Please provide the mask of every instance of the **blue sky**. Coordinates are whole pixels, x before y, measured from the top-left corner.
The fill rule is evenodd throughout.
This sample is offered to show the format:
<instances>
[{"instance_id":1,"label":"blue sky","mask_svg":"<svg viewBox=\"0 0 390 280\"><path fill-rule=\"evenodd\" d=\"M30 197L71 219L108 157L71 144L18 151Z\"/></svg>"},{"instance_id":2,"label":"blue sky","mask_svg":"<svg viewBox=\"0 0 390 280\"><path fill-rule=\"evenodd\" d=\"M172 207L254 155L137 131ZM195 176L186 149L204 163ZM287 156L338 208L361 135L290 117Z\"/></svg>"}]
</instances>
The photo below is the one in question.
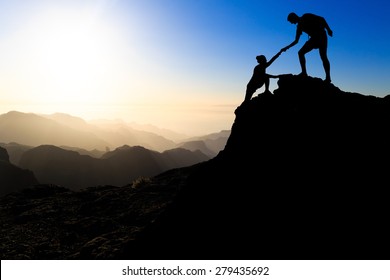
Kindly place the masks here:
<instances>
[{"instance_id":1,"label":"blue sky","mask_svg":"<svg viewBox=\"0 0 390 280\"><path fill-rule=\"evenodd\" d=\"M294 40L295 27L286 20L288 13L294 12L300 15L306 12L314 13L325 17L334 33L329 39L328 54L331 65L332 82L342 90L382 97L390 93L390 22L388 18L390 4L385 1L340 1L276 0L272 1L234 0L229 1L215 0L60 0L53 1L39 0L0 1L0 114L12 110L48 113L59 111L88 119L105 118L149 123L191 134L201 134L230 128L234 119L234 110L244 99L246 85L256 64L255 55L264 54L268 59ZM280 56L267 70L271 74L300 73L297 52L308 37L303 35L299 43ZM308 75L325 78L318 52L306 54ZM271 90L277 87L276 80L271 80Z\"/></svg>"}]
</instances>

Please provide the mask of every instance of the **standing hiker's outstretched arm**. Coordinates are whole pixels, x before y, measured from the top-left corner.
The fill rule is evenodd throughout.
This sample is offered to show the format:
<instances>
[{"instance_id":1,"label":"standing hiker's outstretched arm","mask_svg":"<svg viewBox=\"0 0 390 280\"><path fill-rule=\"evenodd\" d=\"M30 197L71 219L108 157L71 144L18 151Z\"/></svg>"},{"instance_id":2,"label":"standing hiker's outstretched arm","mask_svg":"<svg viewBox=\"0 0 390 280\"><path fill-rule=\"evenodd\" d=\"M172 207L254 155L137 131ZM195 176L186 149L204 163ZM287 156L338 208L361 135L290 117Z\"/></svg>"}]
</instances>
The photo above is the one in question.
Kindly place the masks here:
<instances>
[{"instance_id":1,"label":"standing hiker's outstretched arm","mask_svg":"<svg viewBox=\"0 0 390 280\"><path fill-rule=\"evenodd\" d=\"M297 28L295 39L291 44L281 49L283 50L280 51L285 51L298 43L301 35L302 33L302 31L299 31Z\"/></svg>"},{"instance_id":2,"label":"standing hiker's outstretched arm","mask_svg":"<svg viewBox=\"0 0 390 280\"><path fill-rule=\"evenodd\" d=\"M281 49L276 55L271 58L269 62L268 62L266 67L270 66L280 55L283 51Z\"/></svg>"}]
</instances>

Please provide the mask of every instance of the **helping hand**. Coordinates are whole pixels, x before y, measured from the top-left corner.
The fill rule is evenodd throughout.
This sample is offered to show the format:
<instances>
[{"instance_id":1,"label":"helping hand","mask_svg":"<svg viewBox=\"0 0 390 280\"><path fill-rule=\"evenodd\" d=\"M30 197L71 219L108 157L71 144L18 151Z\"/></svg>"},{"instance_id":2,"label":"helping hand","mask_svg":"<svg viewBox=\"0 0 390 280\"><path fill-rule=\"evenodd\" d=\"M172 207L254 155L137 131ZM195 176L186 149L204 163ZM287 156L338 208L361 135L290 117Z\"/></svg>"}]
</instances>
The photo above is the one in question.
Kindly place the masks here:
<instances>
[{"instance_id":1,"label":"helping hand","mask_svg":"<svg viewBox=\"0 0 390 280\"><path fill-rule=\"evenodd\" d=\"M284 52L289 49L289 47L285 47L281 49L280 52Z\"/></svg>"}]
</instances>

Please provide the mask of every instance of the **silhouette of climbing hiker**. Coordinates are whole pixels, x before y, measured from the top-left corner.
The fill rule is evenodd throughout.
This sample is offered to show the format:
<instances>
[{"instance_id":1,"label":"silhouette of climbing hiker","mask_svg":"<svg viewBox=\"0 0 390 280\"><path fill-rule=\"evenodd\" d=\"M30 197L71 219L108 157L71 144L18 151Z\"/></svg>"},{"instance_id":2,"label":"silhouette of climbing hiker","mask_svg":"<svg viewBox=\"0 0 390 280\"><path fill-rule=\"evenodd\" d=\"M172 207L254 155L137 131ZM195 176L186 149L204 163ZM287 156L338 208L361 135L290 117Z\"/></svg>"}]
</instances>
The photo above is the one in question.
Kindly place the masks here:
<instances>
[{"instance_id":1,"label":"silhouette of climbing hiker","mask_svg":"<svg viewBox=\"0 0 390 280\"><path fill-rule=\"evenodd\" d=\"M256 92L256 90L260 88L264 85L265 85L265 89L264 93L270 93L269 88L270 78L276 78L280 77L276 75L271 75L266 73L266 68L268 67L279 57L282 52L282 50L272 57L270 61L267 62L266 56L262 55L256 56L256 59L258 63L259 64L254 67L253 74L250 80L247 85L245 98L244 102L249 101L254 93Z\"/></svg>"},{"instance_id":2,"label":"silhouette of climbing hiker","mask_svg":"<svg viewBox=\"0 0 390 280\"><path fill-rule=\"evenodd\" d=\"M330 71L330 64L327 55L327 37L326 30L329 36L333 36L333 32L324 18L320 16L309 13L305 13L300 17L294 13L290 13L287 18L288 21L293 24L297 24L296 34L295 39L291 44L282 49L284 51L297 44L303 32L307 33L310 37L309 39L302 47L298 52L299 59L302 71L299 75L307 76L306 63L305 54L315 49L319 49L319 53L321 58L326 75L325 82L331 82Z\"/></svg>"}]
</instances>

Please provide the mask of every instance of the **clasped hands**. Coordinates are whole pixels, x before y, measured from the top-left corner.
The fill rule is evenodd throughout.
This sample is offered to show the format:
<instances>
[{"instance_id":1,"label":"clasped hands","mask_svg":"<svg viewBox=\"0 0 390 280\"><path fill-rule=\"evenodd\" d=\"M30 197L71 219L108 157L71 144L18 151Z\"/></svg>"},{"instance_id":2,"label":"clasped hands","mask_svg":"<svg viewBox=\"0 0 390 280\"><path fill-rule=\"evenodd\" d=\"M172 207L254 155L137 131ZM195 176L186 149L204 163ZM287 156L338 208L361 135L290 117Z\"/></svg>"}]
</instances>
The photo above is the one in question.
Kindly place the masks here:
<instances>
[{"instance_id":1,"label":"clasped hands","mask_svg":"<svg viewBox=\"0 0 390 280\"><path fill-rule=\"evenodd\" d=\"M288 50L290 47L288 46L283 48L279 51L281 52L284 52Z\"/></svg>"}]
</instances>

